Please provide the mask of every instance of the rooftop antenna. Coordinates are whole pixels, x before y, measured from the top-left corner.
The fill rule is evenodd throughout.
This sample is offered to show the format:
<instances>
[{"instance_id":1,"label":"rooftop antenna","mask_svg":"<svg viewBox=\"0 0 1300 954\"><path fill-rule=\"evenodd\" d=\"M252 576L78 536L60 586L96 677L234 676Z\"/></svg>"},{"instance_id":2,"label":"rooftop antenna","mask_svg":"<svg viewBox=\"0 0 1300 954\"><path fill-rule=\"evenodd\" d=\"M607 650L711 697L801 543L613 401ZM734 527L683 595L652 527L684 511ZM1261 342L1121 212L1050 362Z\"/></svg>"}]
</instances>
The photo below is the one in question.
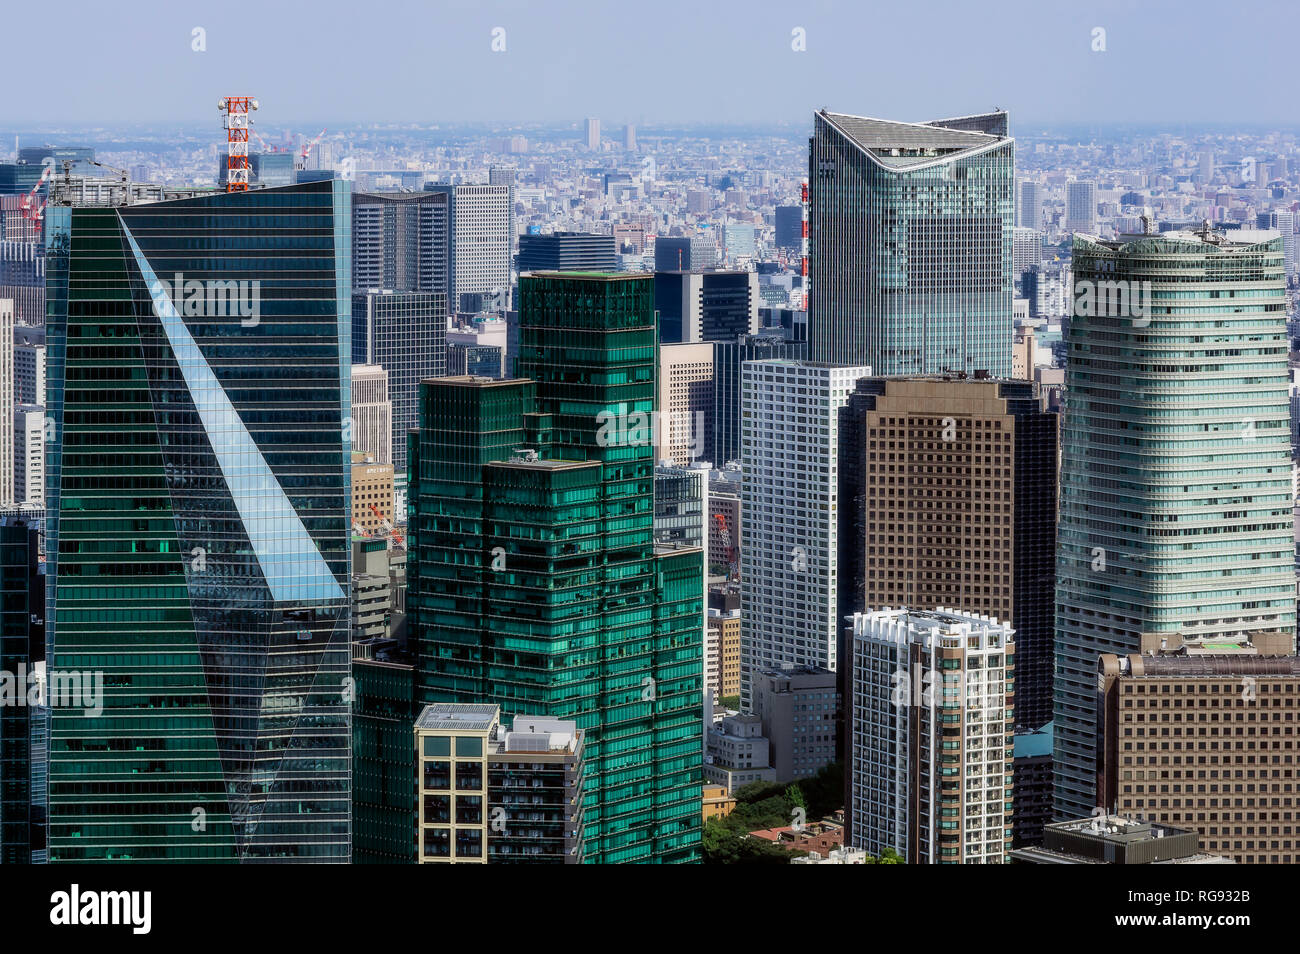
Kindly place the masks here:
<instances>
[{"instance_id":1,"label":"rooftop antenna","mask_svg":"<svg viewBox=\"0 0 1300 954\"><path fill-rule=\"evenodd\" d=\"M217 108L224 113L224 126L228 135L228 152L226 186L226 192L247 191L249 187L249 170L248 143L251 124L250 112L260 108L257 100L249 96L241 97L232 96L220 99Z\"/></svg>"}]
</instances>

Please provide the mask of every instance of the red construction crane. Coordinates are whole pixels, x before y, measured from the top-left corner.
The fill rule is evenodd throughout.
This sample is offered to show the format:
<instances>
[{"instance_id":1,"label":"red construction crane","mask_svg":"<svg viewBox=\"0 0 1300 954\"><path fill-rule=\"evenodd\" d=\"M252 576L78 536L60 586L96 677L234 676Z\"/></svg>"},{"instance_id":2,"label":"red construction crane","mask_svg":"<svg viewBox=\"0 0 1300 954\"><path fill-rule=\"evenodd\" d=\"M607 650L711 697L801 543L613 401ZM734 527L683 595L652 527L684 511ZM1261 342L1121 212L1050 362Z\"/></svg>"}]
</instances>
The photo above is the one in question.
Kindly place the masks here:
<instances>
[{"instance_id":1,"label":"red construction crane","mask_svg":"<svg viewBox=\"0 0 1300 954\"><path fill-rule=\"evenodd\" d=\"M39 179L29 192L20 200L20 209L23 218L38 221L42 218L45 202L41 200L40 205L36 205L37 195L41 187L53 176L53 165L46 165Z\"/></svg>"},{"instance_id":2,"label":"red construction crane","mask_svg":"<svg viewBox=\"0 0 1300 954\"><path fill-rule=\"evenodd\" d=\"M248 191L250 168L248 154L248 144L252 121L249 113L260 108L257 100L249 96L241 97L232 96L221 99L218 104L219 110L224 113L224 126L228 135L228 152L226 186L227 192Z\"/></svg>"},{"instance_id":3,"label":"red construction crane","mask_svg":"<svg viewBox=\"0 0 1300 954\"><path fill-rule=\"evenodd\" d=\"M737 552L732 540L724 513L714 514L714 519L718 526L720 535L720 539L726 551L726 556L728 564L728 577L734 580L737 572Z\"/></svg>"},{"instance_id":4,"label":"red construction crane","mask_svg":"<svg viewBox=\"0 0 1300 954\"><path fill-rule=\"evenodd\" d=\"M306 160L312 149L321 141L327 130L323 128L320 133L312 140L304 145L299 156L297 164L297 169L304 169Z\"/></svg>"},{"instance_id":5,"label":"red construction crane","mask_svg":"<svg viewBox=\"0 0 1300 954\"><path fill-rule=\"evenodd\" d=\"M404 538L400 531L390 522L374 504L370 503L368 507L380 523L385 532L391 534L397 546L405 550L405 543Z\"/></svg>"}]
</instances>

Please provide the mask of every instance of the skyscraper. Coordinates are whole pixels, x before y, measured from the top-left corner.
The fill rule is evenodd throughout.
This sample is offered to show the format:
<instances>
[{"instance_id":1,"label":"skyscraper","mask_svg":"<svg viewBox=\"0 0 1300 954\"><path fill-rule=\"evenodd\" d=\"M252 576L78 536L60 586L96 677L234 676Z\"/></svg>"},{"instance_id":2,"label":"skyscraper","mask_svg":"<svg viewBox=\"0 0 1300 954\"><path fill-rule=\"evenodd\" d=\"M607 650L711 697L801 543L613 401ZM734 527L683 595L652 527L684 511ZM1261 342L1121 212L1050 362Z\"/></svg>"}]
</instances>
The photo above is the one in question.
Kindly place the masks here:
<instances>
[{"instance_id":1,"label":"skyscraper","mask_svg":"<svg viewBox=\"0 0 1300 954\"><path fill-rule=\"evenodd\" d=\"M659 312L660 340L666 343L732 340L741 335L759 333L760 286L757 273L748 271L710 270L706 271L659 271L655 273L655 308Z\"/></svg>"},{"instance_id":2,"label":"skyscraper","mask_svg":"<svg viewBox=\"0 0 1300 954\"><path fill-rule=\"evenodd\" d=\"M1075 314L1070 323L1058 536L1055 713L1055 801L1057 817L1086 817L1095 804L1097 657L1138 653L1143 637L1164 635L1236 637L1248 633L1294 631L1296 584L1294 564L1285 298L1281 240L1272 232L1197 232L1168 232L1105 243L1074 237Z\"/></svg>"},{"instance_id":3,"label":"skyscraper","mask_svg":"<svg viewBox=\"0 0 1300 954\"><path fill-rule=\"evenodd\" d=\"M1038 182L1026 179L1019 182L1017 221L1018 227L1039 230L1043 229L1043 202L1042 187Z\"/></svg>"},{"instance_id":4,"label":"skyscraper","mask_svg":"<svg viewBox=\"0 0 1300 954\"><path fill-rule=\"evenodd\" d=\"M14 419L14 408L16 385L14 369L14 302L9 299L0 299L0 506L12 506L15 502L14 468L15 464Z\"/></svg>"},{"instance_id":5,"label":"skyscraper","mask_svg":"<svg viewBox=\"0 0 1300 954\"><path fill-rule=\"evenodd\" d=\"M1016 724L1036 728L1052 719L1054 604L1054 559L1059 415L1047 409L1046 397L1032 381L873 377L859 380L841 415L841 515L852 520L852 532L846 535L841 581L853 591L842 614L902 607L923 611L951 605L1009 622L1016 630L1017 665Z\"/></svg>"},{"instance_id":6,"label":"skyscraper","mask_svg":"<svg viewBox=\"0 0 1300 954\"><path fill-rule=\"evenodd\" d=\"M351 442L353 450L364 454L380 464L391 464L395 434L392 423L392 405L389 395L387 371L381 366L376 364L352 363L352 427Z\"/></svg>"},{"instance_id":7,"label":"skyscraper","mask_svg":"<svg viewBox=\"0 0 1300 954\"><path fill-rule=\"evenodd\" d=\"M1011 229L1014 224L1013 140L1007 136L1005 112L923 124L884 121L822 111L815 114L809 154L810 358L814 361L872 367L878 375L985 371L994 376L1010 376L1013 329L1012 314Z\"/></svg>"},{"instance_id":8,"label":"skyscraper","mask_svg":"<svg viewBox=\"0 0 1300 954\"><path fill-rule=\"evenodd\" d=\"M593 117L587 117L584 122L584 133L586 148L590 151L599 151L601 146L600 119Z\"/></svg>"},{"instance_id":9,"label":"skyscraper","mask_svg":"<svg viewBox=\"0 0 1300 954\"><path fill-rule=\"evenodd\" d=\"M1088 181L1072 181L1067 184L1065 217L1063 226L1066 231L1095 235L1098 227L1098 217L1096 184Z\"/></svg>"},{"instance_id":10,"label":"skyscraper","mask_svg":"<svg viewBox=\"0 0 1300 954\"><path fill-rule=\"evenodd\" d=\"M759 334L755 335L741 335L733 339L714 341L714 433L712 461L720 467L730 461L738 461L741 457L741 419L742 370L745 362L775 358L780 359L801 360L807 357L807 341L789 341L779 334Z\"/></svg>"},{"instance_id":11,"label":"skyscraper","mask_svg":"<svg viewBox=\"0 0 1300 954\"><path fill-rule=\"evenodd\" d=\"M449 205L450 225L450 272L448 300L448 313L488 311L505 311L510 305L513 209L512 204L513 184L470 184L446 185L429 183L425 185L425 192L446 196Z\"/></svg>"},{"instance_id":12,"label":"skyscraper","mask_svg":"<svg viewBox=\"0 0 1300 954\"><path fill-rule=\"evenodd\" d=\"M34 705L29 689L36 677L36 666L44 657L44 577L40 572L40 520L29 513L0 512L0 671L6 683L4 704L0 706L0 865L33 863L33 852L44 849L43 820L34 806L33 787L36 777L44 771L36 763L40 753L33 752L33 720L44 720L44 707Z\"/></svg>"},{"instance_id":13,"label":"skyscraper","mask_svg":"<svg viewBox=\"0 0 1300 954\"><path fill-rule=\"evenodd\" d=\"M574 720L586 733L586 853L594 862L690 862L698 858L701 820L703 553L698 547L656 548L653 539L653 454L650 419L655 403L655 330L650 276L558 273L522 277L520 379L445 378L423 381L409 497L409 620L417 652L417 698L421 703L448 702L500 705L504 715L527 714Z\"/></svg>"},{"instance_id":14,"label":"skyscraper","mask_svg":"<svg viewBox=\"0 0 1300 954\"><path fill-rule=\"evenodd\" d=\"M531 234L520 236L517 264L519 273L534 271L617 271L617 257L613 236L572 232L557 232L546 234Z\"/></svg>"},{"instance_id":15,"label":"skyscraper","mask_svg":"<svg viewBox=\"0 0 1300 954\"><path fill-rule=\"evenodd\" d=\"M391 459L400 483L406 478L407 432L418 425L418 386L423 378L445 375L447 324L444 297L439 294L371 290L354 294L351 342L353 363L359 365L379 365L387 372L389 401L391 405Z\"/></svg>"},{"instance_id":16,"label":"skyscraper","mask_svg":"<svg viewBox=\"0 0 1300 954\"><path fill-rule=\"evenodd\" d=\"M850 736L846 769L848 791L846 844L876 854L893 847L908 863L969 864L1006 863L1012 846L1014 640L1011 627L987 616L951 610L920 612L897 609L853 616Z\"/></svg>"},{"instance_id":17,"label":"skyscraper","mask_svg":"<svg viewBox=\"0 0 1300 954\"><path fill-rule=\"evenodd\" d=\"M662 344L658 350L657 386L659 391L657 403L659 414L657 431L655 435L656 461L669 460L680 466L685 466L696 460L712 461L714 423L713 346L711 342L687 344Z\"/></svg>"},{"instance_id":18,"label":"skyscraper","mask_svg":"<svg viewBox=\"0 0 1300 954\"><path fill-rule=\"evenodd\" d=\"M872 373L869 368L840 367L792 360L771 359L744 363L742 375L742 456L745 472L742 501L742 644L741 685L742 707L752 708L753 681L761 671L804 666L836 670L843 625L838 606L840 542L839 510L839 413L858 378Z\"/></svg>"},{"instance_id":19,"label":"skyscraper","mask_svg":"<svg viewBox=\"0 0 1300 954\"><path fill-rule=\"evenodd\" d=\"M119 206L50 205L46 211L50 263L49 400L55 431L49 461L48 553L52 719L49 784L50 861L347 862L350 848L349 575L348 445L341 426L348 407L348 182L337 181ZM59 696L70 685L83 690L71 700Z\"/></svg>"},{"instance_id":20,"label":"skyscraper","mask_svg":"<svg viewBox=\"0 0 1300 954\"><path fill-rule=\"evenodd\" d=\"M352 216L353 287L359 289L385 289L398 292L423 292L450 296L451 232L450 195L444 192L417 193L358 193L353 197Z\"/></svg>"}]
</instances>

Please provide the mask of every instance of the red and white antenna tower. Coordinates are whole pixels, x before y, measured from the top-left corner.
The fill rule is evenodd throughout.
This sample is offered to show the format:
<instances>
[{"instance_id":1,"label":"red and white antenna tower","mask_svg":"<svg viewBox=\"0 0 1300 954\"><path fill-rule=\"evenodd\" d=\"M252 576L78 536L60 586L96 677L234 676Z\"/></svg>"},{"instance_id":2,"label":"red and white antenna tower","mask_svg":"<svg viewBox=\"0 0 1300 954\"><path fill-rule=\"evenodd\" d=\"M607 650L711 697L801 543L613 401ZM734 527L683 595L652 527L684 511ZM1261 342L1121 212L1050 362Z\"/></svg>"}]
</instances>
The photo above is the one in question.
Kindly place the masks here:
<instances>
[{"instance_id":1,"label":"red and white antenna tower","mask_svg":"<svg viewBox=\"0 0 1300 954\"><path fill-rule=\"evenodd\" d=\"M248 191L250 170L248 152L249 135L252 121L249 113L259 107L257 100L251 97L232 97L220 99L218 107L224 114L224 126L228 134L228 157L226 185L227 192Z\"/></svg>"}]
</instances>

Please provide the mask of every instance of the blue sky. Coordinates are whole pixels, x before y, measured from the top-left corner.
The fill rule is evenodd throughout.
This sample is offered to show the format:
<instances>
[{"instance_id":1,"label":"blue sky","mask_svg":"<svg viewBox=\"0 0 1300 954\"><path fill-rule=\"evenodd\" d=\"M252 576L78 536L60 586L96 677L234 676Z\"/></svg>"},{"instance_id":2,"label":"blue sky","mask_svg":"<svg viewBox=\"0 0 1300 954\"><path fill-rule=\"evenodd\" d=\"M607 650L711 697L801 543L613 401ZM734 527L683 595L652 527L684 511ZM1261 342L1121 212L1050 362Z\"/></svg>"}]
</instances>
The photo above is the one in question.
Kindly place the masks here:
<instances>
[{"instance_id":1,"label":"blue sky","mask_svg":"<svg viewBox=\"0 0 1300 954\"><path fill-rule=\"evenodd\" d=\"M90 3L69 0L32 19L30 42L12 36L4 57L10 91L3 119L18 122L114 122L212 119L220 95L250 93L260 98L263 122L347 122L564 121L596 114L611 126L624 122L804 121L816 107L915 121L1004 107L1016 122L1229 122L1291 126L1300 121L1293 61L1300 7L1289 0L1141 0L1094 2L1063 0L806 0L424 0L260 0L256 2L153 0ZM504 28L505 52L493 52L493 29ZM1104 29L1105 52L1093 52L1095 27ZM792 50L794 29L804 30L806 50ZM194 51L193 29L203 29L206 50Z\"/></svg>"}]
</instances>

